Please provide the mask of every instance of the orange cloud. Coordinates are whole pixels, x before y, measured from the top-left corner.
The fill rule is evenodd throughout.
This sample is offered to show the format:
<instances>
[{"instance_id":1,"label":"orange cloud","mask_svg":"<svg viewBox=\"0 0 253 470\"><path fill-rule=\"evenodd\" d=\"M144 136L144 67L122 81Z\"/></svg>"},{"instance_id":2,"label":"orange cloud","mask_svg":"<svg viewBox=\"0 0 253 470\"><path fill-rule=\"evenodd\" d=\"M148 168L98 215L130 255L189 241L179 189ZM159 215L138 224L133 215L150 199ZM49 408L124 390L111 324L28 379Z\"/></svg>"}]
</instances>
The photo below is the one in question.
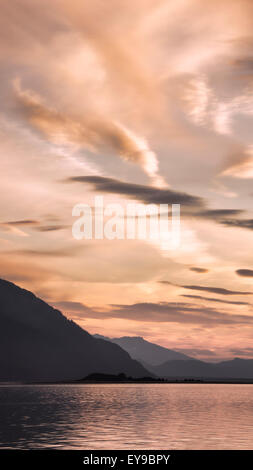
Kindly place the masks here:
<instances>
[{"instance_id":1,"label":"orange cloud","mask_svg":"<svg viewBox=\"0 0 253 470\"><path fill-rule=\"evenodd\" d=\"M149 147L145 139L137 136L125 126L116 121L114 121L100 117L91 116L87 119L81 118L78 120L63 114L55 109L47 107L39 96L29 90L23 91L18 81L15 81L15 88L22 111L30 123L46 137L54 143L59 145L66 144L87 148L92 152L97 152L102 151L106 148L112 151L124 160L139 164L154 183L160 186L165 184L162 177L158 173L158 160L155 154Z\"/></svg>"}]
</instances>

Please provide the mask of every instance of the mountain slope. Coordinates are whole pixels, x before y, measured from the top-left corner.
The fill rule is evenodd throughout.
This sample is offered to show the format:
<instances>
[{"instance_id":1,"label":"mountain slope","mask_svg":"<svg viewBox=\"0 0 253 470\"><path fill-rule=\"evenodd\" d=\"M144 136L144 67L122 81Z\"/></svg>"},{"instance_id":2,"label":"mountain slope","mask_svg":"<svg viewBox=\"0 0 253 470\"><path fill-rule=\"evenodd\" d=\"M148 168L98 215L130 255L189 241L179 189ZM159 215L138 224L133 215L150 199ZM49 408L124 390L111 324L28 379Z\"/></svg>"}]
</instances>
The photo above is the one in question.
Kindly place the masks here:
<instances>
[{"instance_id":1,"label":"mountain slope","mask_svg":"<svg viewBox=\"0 0 253 470\"><path fill-rule=\"evenodd\" d=\"M218 363L209 363L193 359L194 360L180 361L168 361L163 364L153 367L152 366L152 371L160 377L183 378L214 378L253 379L253 359L244 360L246 359L235 358L235 359Z\"/></svg>"},{"instance_id":2,"label":"mountain slope","mask_svg":"<svg viewBox=\"0 0 253 470\"><path fill-rule=\"evenodd\" d=\"M155 366L165 362L169 360L185 360L192 359L184 354L166 348L150 342L141 337L131 337L109 338L104 337L99 335L94 336L98 338L102 338L117 344L122 348L129 353L132 358L137 360L143 363L146 367L150 366Z\"/></svg>"},{"instance_id":3,"label":"mountain slope","mask_svg":"<svg viewBox=\"0 0 253 470\"><path fill-rule=\"evenodd\" d=\"M11 282L0 279L0 380L21 380L34 381L79 379L91 373L108 373L113 374L124 373L129 376L138 377L150 375L141 364L131 358L128 353L123 350L117 345L101 339L96 339L72 321L68 320L61 312L53 308L27 290L22 289Z\"/></svg>"}]
</instances>

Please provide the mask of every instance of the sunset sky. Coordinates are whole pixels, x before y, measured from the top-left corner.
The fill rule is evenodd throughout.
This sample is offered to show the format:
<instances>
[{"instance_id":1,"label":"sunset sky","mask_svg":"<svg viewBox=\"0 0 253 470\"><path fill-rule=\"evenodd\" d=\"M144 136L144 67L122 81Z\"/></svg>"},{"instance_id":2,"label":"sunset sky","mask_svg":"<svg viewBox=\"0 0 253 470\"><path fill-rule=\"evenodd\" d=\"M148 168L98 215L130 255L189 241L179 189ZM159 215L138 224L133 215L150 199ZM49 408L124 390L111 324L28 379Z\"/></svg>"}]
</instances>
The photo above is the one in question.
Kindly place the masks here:
<instances>
[{"instance_id":1,"label":"sunset sky","mask_svg":"<svg viewBox=\"0 0 253 470\"><path fill-rule=\"evenodd\" d=\"M237 356L253 358L253 216L252 212L253 192L253 0L105 0L0 0L0 44L1 78L0 143L1 149L0 276L30 290L74 320L90 332L110 336L136 335L205 360L214 360ZM181 202L181 245L176 249L163 250L159 243L143 240L75 240L72 235L72 208L78 203L92 204L96 195L103 195L105 203L118 202L166 203Z\"/></svg>"}]
</instances>

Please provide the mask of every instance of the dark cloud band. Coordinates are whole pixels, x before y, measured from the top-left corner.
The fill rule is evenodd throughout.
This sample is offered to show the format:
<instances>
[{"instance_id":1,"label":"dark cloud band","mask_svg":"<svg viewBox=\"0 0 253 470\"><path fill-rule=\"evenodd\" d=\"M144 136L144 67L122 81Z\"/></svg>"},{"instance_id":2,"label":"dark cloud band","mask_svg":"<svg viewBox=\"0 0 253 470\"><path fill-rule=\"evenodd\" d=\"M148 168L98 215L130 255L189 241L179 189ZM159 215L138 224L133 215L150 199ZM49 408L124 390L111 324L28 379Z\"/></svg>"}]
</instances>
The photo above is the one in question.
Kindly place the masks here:
<instances>
[{"instance_id":1,"label":"dark cloud band","mask_svg":"<svg viewBox=\"0 0 253 470\"><path fill-rule=\"evenodd\" d=\"M231 290L223 288L206 286L190 285L179 285L176 287L181 287L185 289L201 291L217 294L226 295L252 295L252 292L244 291L239 291ZM160 284L171 285L173 284L168 281L159 281Z\"/></svg>"},{"instance_id":2,"label":"dark cloud band","mask_svg":"<svg viewBox=\"0 0 253 470\"><path fill-rule=\"evenodd\" d=\"M96 191L123 195L140 201L147 204L182 204L188 206L197 207L204 206L204 201L202 198L185 193L174 191L169 189L157 188L151 186L129 183L114 179L97 176L75 176L67 179L66 182L73 183L84 183L92 185Z\"/></svg>"},{"instance_id":3,"label":"dark cloud band","mask_svg":"<svg viewBox=\"0 0 253 470\"><path fill-rule=\"evenodd\" d=\"M222 300L222 299L206 297L198 295L182 294L181 296L186 298L202 300L211 302L215 302L219 303L237 305L249 305L249 303L248 302L232 301Z\"/></svg>"},{"instance_id":4,"label":"dark cloud band","mask_svg":"<svg viewBox=\"0 0 253 470\"><path fill-rule=\"evenodd\" d=\"M253 277L253 270L247 269L240 269L236 270L236 272L239 276L246 277Z\"/></svg>"}]
</instances>

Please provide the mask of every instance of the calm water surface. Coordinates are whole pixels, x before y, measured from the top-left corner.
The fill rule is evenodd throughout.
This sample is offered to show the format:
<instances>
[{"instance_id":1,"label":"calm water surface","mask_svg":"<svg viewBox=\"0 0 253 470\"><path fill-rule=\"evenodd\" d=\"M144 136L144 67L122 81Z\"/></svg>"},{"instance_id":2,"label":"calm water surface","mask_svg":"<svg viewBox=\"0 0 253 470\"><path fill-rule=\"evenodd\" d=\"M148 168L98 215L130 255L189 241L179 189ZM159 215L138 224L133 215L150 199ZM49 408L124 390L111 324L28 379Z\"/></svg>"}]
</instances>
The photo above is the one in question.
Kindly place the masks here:
<instances>
[{"instance_id":1,"label":"calm water surface","mask_svg":"<svg viewBox=\"0 0 253 470\"><path fill-rule=\"evenodd\" d=\"M0 448L18 448L22 449L37 448L88 449L236 449L253 449L253 385L161 384L107 384L105 385L44 385L28 386L18 385L0 385Z\"/></svg>"}]
</instances>

